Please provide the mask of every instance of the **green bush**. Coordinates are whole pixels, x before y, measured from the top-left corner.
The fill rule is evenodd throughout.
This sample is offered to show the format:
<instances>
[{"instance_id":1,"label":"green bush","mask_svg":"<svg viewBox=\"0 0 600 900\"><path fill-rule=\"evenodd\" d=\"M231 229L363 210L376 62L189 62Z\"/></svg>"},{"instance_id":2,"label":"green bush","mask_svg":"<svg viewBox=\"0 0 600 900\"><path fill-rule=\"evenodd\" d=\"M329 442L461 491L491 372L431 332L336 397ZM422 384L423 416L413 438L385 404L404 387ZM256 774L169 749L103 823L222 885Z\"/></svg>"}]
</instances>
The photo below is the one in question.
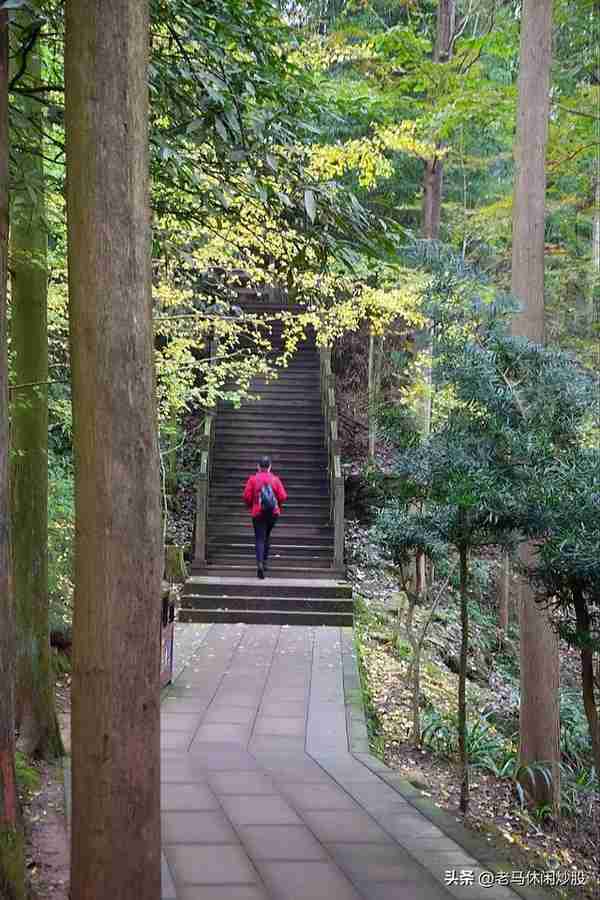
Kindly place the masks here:
<instances>
[{"instance_id":1,"label":"green bush","mask_svg":"<svg viewBox=\"0 0 600 900\"><path fill-rule=\"evenodd\" d=\"M72 616L74 536L75 532L74 497L74 483L71 464L63 458L50 454L49 461L48 532L48 580L50 611L50 629L63 631L70 625Z\"/></svg>"},{"instance_id":2,"label":"green bush","mask_svg":"<svg viewBox=\"0 0 600 900\"><path fill-rule=\"evenodd\" d=\"M587 722L582 705L581 695L578 690L561 691L560 704L561 753L567 764L572 767L577 768L583 767L590 762L591 754L591 744Z\"/></svg>"},{"instance_id":3,"label":"green bush","mask_svg":"<svg viewBox=\"0 0 600 900\"><path fill-rule=\"evenodd\" d=\"M38 789L40 784L40 777L38 772L30 763L27 757L22 752L17 751L15 755L15 767L17 783L21 789L29 793Z\"/></svg>"}]
</instances>

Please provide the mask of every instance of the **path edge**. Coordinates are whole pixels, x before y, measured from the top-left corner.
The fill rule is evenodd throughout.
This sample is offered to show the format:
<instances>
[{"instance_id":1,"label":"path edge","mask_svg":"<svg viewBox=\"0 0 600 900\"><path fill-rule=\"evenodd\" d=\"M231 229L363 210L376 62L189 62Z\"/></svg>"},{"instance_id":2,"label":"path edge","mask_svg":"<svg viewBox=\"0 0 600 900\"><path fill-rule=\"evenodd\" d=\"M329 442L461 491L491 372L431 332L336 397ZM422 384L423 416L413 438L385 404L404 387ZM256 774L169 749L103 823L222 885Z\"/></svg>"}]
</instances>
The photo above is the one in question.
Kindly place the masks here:
<instances>
[{"instance_id":1,"label":"path edge","mask_svg":"<svg viewBox=\"0 0 600 900\"><path fill-rule=\"evenodd\" d=\"M477 833L469 830L448 812L440 808L405 779L378 759L370 751L366 716L363 702L356 647L352 628L341 628L341 644L343 671L343 686L349 748L351 755L375 774L449 838L488 869L497 873L515 870L510 858L495 847L491 846ZM543 890L530 886L510 884L510 889L524 900L546 900L550 897L560 897L549 887Z\"/></svg>"}]
</instances>

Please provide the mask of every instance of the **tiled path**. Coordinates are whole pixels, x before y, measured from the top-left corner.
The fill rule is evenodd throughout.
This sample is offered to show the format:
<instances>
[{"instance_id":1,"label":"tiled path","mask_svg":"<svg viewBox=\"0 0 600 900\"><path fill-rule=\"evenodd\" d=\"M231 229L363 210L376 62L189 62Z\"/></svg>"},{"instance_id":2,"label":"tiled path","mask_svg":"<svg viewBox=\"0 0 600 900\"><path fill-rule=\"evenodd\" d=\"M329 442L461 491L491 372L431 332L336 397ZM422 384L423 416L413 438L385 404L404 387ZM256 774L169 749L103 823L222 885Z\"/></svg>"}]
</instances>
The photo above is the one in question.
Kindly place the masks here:
<instances>
[{"instance_id":1,"label":"tiled path","mask_svg":"<svg viewBox=\"0 0 600 900\"><path fill-rule=\"evenodd\" d=\"M209 627L194 657L169 690L162 704L163 900L414 900L517 900L509 887L484 888L477 885L477 874L487 866L469 855L383 779L384 768L367 754L366 733L360 711L350 700L358 685L351 633L348 629L268 626L218 625ZM445 885L446 871L473 870L475 885Z\"/></svg>"}]
</instances>

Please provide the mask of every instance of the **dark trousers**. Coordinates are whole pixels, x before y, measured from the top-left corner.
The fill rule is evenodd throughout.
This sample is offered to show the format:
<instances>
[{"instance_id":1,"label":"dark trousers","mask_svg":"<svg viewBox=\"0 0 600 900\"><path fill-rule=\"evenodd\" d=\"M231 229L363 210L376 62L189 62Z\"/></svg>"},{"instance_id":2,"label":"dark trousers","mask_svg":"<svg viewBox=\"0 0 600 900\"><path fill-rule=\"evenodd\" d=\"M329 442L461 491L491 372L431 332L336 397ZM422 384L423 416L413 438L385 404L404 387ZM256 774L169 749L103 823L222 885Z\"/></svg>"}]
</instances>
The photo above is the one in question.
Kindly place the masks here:
<instances>
[{"instance_id":1,"label":"dark trousers","mask_svg":"<svg viewBox=\"0 0 600 900\"><path fill-rule=\"evenodd\" d=\"M276 516L262 514L253 518L253 522L255 534L256 555L257 565L266 564L269 552L269 543L270 535L276 521Z\"/></svg>"}]
</instances>

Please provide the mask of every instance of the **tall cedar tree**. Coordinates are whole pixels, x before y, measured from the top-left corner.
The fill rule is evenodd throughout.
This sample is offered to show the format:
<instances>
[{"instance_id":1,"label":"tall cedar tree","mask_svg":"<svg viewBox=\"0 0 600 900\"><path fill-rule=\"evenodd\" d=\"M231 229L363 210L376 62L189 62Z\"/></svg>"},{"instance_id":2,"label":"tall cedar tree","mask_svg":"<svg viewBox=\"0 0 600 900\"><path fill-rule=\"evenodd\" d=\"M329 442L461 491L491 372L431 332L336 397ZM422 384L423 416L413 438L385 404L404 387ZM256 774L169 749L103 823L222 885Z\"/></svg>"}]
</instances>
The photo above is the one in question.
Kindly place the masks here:
<instances>
[{"instance_id":1,"label":"tall cedar tree","mask_svg":"<svg viewBox=\"0 0 600 900\"><path fill-rule=\"evenodd\" d=\"M525 0L522 10L520 52L519 97L515 154L516 170L514 187L512 253L512 291L523 307L513 321L512 332L538 343L544 342L544 247L546 182L545 165L548 126L552 25L552 0ZM528 785L535 801L558 808L560 792L559 662L557 637L546 611L535 603L531 587L522 580L520 603L521 690L520 711L520 755L523 766L540 761L551 767L552 787L539 778L534 786ZM524 563L531 563L533 552L532 545L522 545L521 552Z\"/></svg>"},{"instance_id":2,"label":"tall cedar tree","mask_svg":"<svg viewBox=\"0 0 600 900\"><path fill-rule=\"evenodd\" d=\"M47 239L44 204L43 127L42 105L36 97L20 95L16 103L15 115L21 136L21 146L16 155L19 173L11 198L11 344L13 353L15 385L20 386L13 393L11 409L11 471L12 537L15 597L17 612L17 674L16 717L20 745L27 754L43 757L61 755L62 747L55 709L49 637L48 574L48 424ZM33 46L19 47L14 64L20 74L20 84L35 90L41 83L41 52L39 41ZM16 16L23 34L27 35L31 17L27 11Z\"/></svg>"},{"instance_id":3,"label":"tall cedar tree","mask_svg":"<svg viewBox=\"0 0 600 900\"><path fill-rule=\"evenodd\" d=\"M9 208L8 49L8 12L0 10L0 624L0 876L0 896L9 900L20 900L25 897L23 844L19 825L15 771L14 690L16 665L14 604L11 573L9 497L9 421L8 398L7 335L7 276Z\"/></svg>"},{"instance_id":4,"label":"tall cedar tree","mask_svg":"<svg viewBox=\"0 0 600 900\"><path fill-rule=\"evenodd\" d=\"M425 165L423 192L422 221L423 236L427 239L439 240L442 194L443 172L443 161L441 157L437 157L432 160L428 160ZM456 14L455 0L439 0L437 19L437 30L433 56L434 62L441 63L446 62L451 58L455 27Z\"/></svg>"},{"instance_id":5,"label":"tall cedar tree","mask_svg":"<svg viewBox=\"0 0 600 900\"><path fill-rule=\"evenodd\" d=\"M143 0L67 0L65 72L70 321L76 479L76 516L72 734L73 802L71 897L75 900L160 900L159 665L161 522L151 314L151 275L148 153L148 3Z\"/></svg>"}]
</instances>

